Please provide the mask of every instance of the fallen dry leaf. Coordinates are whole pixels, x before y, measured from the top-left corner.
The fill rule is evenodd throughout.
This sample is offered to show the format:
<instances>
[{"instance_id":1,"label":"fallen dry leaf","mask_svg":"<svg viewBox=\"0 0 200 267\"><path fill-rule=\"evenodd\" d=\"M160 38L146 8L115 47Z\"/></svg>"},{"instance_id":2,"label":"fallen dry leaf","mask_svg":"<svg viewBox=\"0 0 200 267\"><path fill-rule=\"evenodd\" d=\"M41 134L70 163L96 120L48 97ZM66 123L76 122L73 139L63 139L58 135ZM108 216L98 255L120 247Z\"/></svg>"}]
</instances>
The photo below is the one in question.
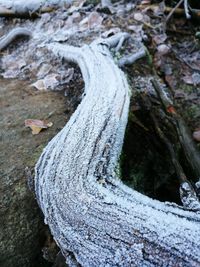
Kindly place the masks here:
<instances>
[{"instance_id":1,"label":"fallen dry leaf","mask_svg":"<svg viewBox=\"0 0 200 267\"><path fill-rule=\"evenodd\" d=\"M25 120L25 127L30 127L32 131L32 134L35 135L39 134L39 133L42 129L46 129L52 126L53 124L52 122L48 122L45 120L30 119L26 119L28 120Z\"/></svg>"},{"instance_id":2,"label":"fallen dry leaf","mask_svg":"<svg viewBox=\"0 0 200 267\"><path fill-rule=\"evenodd\" d=\"M32 86L33 86L37 89L43 91L41 90L46 90L50 89L53 90L59 85L59 82L57 78L59 76L56 74L50 74L48 75L42 79L39 80L32 84Z\"/></svg>"},{"instance_id":3,"label":"fallen dry leaf","mask_svg":"<svg viewBox=\"0 0 200 267\"><path fill-rule=\"evenodd\" d=\"M176 111L174 107L173 106L169 106L168 108L167 106L167 112L172 114L176 114Z\"/></svg>"},{"instance_id":4,"label":"fallen dry leaf","mask_svg":"<svg viewBox=\"0 0 200 267\"><path fill-rule=\"evenodd\" d=\"M195 86L200 84L200 74L196 72L192 74L193 83Z\"/></svg>"},{"instance_id":5,"label":"fallen dry leaf","mask_svg":"<svg viewBox=\"0 0 200 267\"><path fill-rule=\"evenodd\" d=\"M37 89L43 91L41 90L46 90L44 83L45 82L41 79L42 80L39 80L32 84L32 86L36 88Z\"/></svg>"},{"instance_id":6,"label":"fallen dry leaf","mask_svg":"<svg viewBox=\"0 0 200 267\"><path fill-rule=\"evenodd\" d=\"M158 53L157 51L158 54L159 52L159 56L162 56L167 54L168 52L169 54L170 48L171 50L170 46L164 44L160 44L157 48Z\"/></svg>"},{"instance_id":7,"label":"fallen dry leaf","mask_svg":"<svg viewBox=\"0 0 200 267\"><path fill-rule=\"evenodd\" d=\"M193 139L198 142L200 142L200 128L196 130L193 132Z\"/></svg>"},{"instance_id":8,"label":"fallen dry leaf","mask_svg":"<svg viewBox=\"0 0 200 267\"><path fill-rule=\"evenodd\" d=\"M182 79L186 84L191 84L189 85L193 84L193 80L192 75L185 75Z\"/></svg>"},{"instance_id":9,"label":"fallen dry leaf","mask_svg":"<svg viewBox=\"0 0 200 267\"><path fill-rule=\"evenodd\" d=\"M144 17L142 13L138 12L134 14L134 19L137 21L143 21Z\"/></svg>"},{"instance_id":10,"label":"fallen dry leaf","mask_svg":"<svg viewBox=\"0 0 200 267\"><path fill-rule=\"evenodd\" d=\"M153 39L153 42L157 45L163 44L166 40L167 39L167 35L165 33L163 34L153 36L152 41Z\"/></svg>"}]
</instances>

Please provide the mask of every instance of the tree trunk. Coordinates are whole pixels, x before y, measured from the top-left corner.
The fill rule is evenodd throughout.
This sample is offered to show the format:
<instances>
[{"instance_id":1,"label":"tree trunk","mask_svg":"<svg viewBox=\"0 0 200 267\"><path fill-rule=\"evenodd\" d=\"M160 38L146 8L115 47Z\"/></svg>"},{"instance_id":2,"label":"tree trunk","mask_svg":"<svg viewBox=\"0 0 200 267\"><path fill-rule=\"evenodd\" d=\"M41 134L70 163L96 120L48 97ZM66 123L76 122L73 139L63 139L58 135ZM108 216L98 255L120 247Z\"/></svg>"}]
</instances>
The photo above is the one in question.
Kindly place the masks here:
<instances>
[{"instance_id":1,"label":"tree trunk","mask_svg":"<svg viewBox=\"0 0 200 267\"><path fill-rule=\"evenodd\" d=\"M112 37L106 41L97 41L79 48L57 44L53 44L49 46L55 54L75 62L80 66L85 83L85 95L81 103L69 121L60 133L54 137L44 150L36 166L35 188L37 200L45 216L45 221L49 226L54 237L67 261L71 251L77 262L83 266L196 266L200 264L199 250L200 238L199 215L193 212L185 210L175 204L163 203L149 198L125 186L117 177L117 164L121 150L127 121L130 97L129 86L125 75L116 65L108 48L116 45L122 35Z\"/></svg>"}]
</instances>

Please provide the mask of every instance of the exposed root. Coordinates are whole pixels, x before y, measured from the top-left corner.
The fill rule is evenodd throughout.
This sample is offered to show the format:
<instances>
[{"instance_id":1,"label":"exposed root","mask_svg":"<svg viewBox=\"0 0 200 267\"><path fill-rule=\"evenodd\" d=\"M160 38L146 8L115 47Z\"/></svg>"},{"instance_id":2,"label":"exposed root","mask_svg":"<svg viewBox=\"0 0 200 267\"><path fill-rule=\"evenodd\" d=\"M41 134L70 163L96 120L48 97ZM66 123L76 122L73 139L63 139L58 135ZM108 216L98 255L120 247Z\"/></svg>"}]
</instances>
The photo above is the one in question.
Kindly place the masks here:
<instances>
[{"instance_id":1,"label":"exposed root","mask_svg":"<svg viewBox=\"0 0 200 267\"><path fill-rule=\"evenodd\" d=\"M188 4L188 0L184 0L184 7L186 18L189 19L191 18L191 16L189 12Z\"/></svg>"},{"instance_id":2,"label":"exposed root","mask_svg":"<svg viewBox=\"0 0 200 267\"><path fill-rule=\"evenodd\" d=\"M48 1L39 0L29 1L23 0L17 1L19 0L0 0L0 17L25 17L29 18L32 17L36 17L45 12L49 12L53 11L62 6L69 6L69 5L71 1L69 0L46 0Z\"/></svg>"},{"instance_id":3,"label":"exposed root","mask_svg":"<svg viewBox=\"0 0 200 267\"><path fill-rule=\"evenodd\" d=\"M119 67L122 67L126 65L131 65L137 61L137 60L145 57L146 56L146 52L145 49L142 49L138 51L138 52L128 56L125 56L120 59L119 59L118 63Z\"/></svg>"},{"instance_id":4,"label":"exposed root","mask_svg":"<svg viewBox=\"0 0 200 267\"><path fill-rule=\"evenodd\" d=\"M36 166L35 189L37 200L44 214L45 221L49 226L54 237L65 257L69 260L69 251L73 252L77 262L84 266L164 266L167 262L169 266L197 266L200 262L198 251L200 239L199 215L193 212L183 210L177 206L159 202L142 195L124 185L117 179L115 170L121 150L127 121L130 96L128 83L125 76L115 63L107 46L116 46L122 35L117 35L110 39L97 41L79 48L53 43L49 47L56 55L75 62L80 66L85 83L85 96L70 120L60 133L50 142L44 150Z\"/></svg>"},{"instance_id":5,"label":"exposed root","mask_svg":"<svg viewBox=\"0 0 200 267\"><path fill-rule=\"evenodd\" d=\"M7 47L12 41L18 37L22 36L26 36L31 37L32 35L31 31L27 30L29 29L19 27L17 28L16 28L11 31L5 36L1 37L0 42L0 51L6 48L7 48Z\"/></svg>"},{"instance_id":6,"label":"exposed root","mask_svg":"<svg viewBox=\"0 0 200 267\"><path fill-rule=\"evenodd\" d=\"M180 194L181 200L184 206L191 210L196 211L200 211L200 203L196 193L194 189L190 183L189 182L185 182L181 184L180 189Z\"/></svg>"}]
</instances>

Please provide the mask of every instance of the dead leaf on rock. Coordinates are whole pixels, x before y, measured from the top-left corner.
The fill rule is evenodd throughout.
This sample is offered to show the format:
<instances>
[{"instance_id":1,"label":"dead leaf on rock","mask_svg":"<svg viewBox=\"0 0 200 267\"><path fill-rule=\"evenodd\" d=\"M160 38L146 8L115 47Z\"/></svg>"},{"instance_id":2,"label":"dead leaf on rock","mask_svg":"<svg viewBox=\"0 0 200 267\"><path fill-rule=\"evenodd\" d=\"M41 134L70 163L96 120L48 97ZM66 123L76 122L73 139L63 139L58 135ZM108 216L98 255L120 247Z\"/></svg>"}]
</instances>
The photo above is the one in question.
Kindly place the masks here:
<instances>
[{"instance_id":1,"label":"dead leaf on rock","mask_svg":"<svg viewBox=\"0 0 200 267\"><path fill-rule=\"evenodd\" d=\"M44 120L31 119L27 119L26 121L25 119L25 127L30 127L32 131L32 134L35 135L39 134L42 129L46 129L50 127L52 127L53 123L52 122L48 122Z\"/></svg>"}]
</instances>

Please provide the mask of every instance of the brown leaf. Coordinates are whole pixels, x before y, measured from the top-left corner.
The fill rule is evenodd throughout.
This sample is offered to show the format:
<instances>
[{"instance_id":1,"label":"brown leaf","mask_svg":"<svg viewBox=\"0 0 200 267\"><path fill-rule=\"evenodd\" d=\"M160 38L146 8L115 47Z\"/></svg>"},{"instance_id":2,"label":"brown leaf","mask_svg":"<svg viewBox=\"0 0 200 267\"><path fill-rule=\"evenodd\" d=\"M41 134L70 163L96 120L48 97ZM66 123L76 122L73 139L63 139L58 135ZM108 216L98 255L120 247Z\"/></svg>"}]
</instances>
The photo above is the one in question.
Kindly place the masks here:
<instances>
[{"instance_id":1,"label":"brown leaf","mask_svg":"<svg viewBox=\"0 0 200 267\"><path fill-rule=\"evenodd\" d=\"M196 130L193 132L193 139L198 142L200 142L200 128Z\"/></svg>"},{"instance_id":2,"label":"brown leaf","mask_svg":"<svg viewBox=\"0 0 200 267\"><path fill-rule=\"evenodd\" d=\"M30 127L32 131L32 134L35 135L39 134L39 132L43 129L45 129L50 127L54 124L52 122L48 122L45 120L30 119L26 119L28 120L25 120L25 127Z\"/></svg>"},{"instance_id":3,"label":"brown leaf","mask_svg":"<svg viewBox=\"0 0 200 267\"><path fill-rule=\"evenodd\" d=\"M166 41L167 37L168 36L164 33L165 34L156 35L152 38L153 42L157 45L162 44Z\"/></svg>"}]
</instances>

